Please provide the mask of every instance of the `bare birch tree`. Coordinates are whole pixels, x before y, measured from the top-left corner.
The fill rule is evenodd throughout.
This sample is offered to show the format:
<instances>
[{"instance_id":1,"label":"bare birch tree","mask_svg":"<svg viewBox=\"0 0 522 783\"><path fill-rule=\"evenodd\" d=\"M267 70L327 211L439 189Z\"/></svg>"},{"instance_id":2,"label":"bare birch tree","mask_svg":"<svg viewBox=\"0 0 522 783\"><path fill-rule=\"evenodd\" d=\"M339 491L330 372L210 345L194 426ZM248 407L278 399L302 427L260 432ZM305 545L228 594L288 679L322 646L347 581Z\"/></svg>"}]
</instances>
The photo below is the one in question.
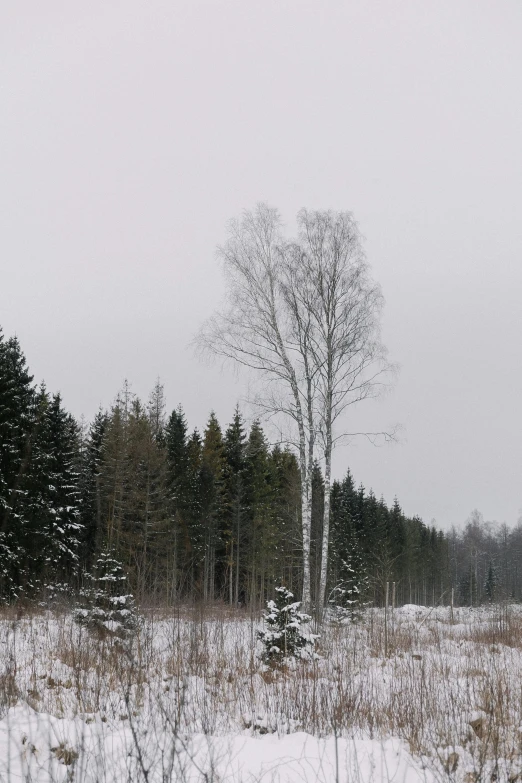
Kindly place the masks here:
<instances>
[{"instance_id":1,"label":"bare birch tree","mask_svg":"<svg viewBox=\"0 0 522 783\"><path fill-rule=\"evenodd\" d=\"M316 445L322 445L325 468L325 495L317 617L321 619L324 606L328 566L332 453L336 442L347 434L338 424L347 407L379 394L385 386L385 374L392 369L380 339L379 325L383 299L379 286L371 280L356 222L349 212L310 212L303 209L298 216L298 238L292 243L283 239L278 211L262 204L252 212L244 212L242 219L230 222L228 242L220 249L227 279L228 307L208 321L198 338L200 348L260 372L268 380L256 402L269 414L284 413L297 425L300 468L303 548L303 603L308 609L311 604L310 570L311 482ZM392 433L358 433L371 437L391 437Z\"/></svg>"},{"instance_id":2,"label":"bare birch tree","mask_svg":"<svg viewBox=\"0 0 522 783\"><path fill-rule=\"evenodd\" d=\"M311 602L310 555L311 516L311 467L313 463L314 403L312 398L314 369L303 358L310 357L310 317L301 306L290 307L289 286L293 285L291 269L296 252L283 239L278 211L260 203L253 212L245 212L241 219L229 222L229 240L218 250L224 266L227 283L227 304L223 311L213 316L198 334L197 343L202 351L219 356L259 372L267 380L261 401L262 407L269 413L284 413L291 417L297 426L299 459L301 478L301 503L303 554L303 587L302 598L304 606L309 609Z\"/></svg>"},{"instance_id":3,"label":"bare birch tree","mask_svg":"<svg viewBox=\"0 0 522 783\"><path fill-rule=\"evenodd\" d=\"M318 377L318 432L324 452L325 474L325 488L319 592L317 599L317 617L322 618L327 583L332 453L335 443L347 433L337 425L347 407L379 394L385 385L385 374L393 368L386 360L386 351L380 340L380 317L383 301L380 288L370 277L369 268L362 250L360 234L353 216L347 212L326 212L302 210L298 215L300 260L300 274L307 279L307 285L300 288L301 295L306 297L302 308L308 311L311 320L309 343L311 358ZM370 437L391 437L391 433L363 433Z\"/></svg>"}]
</instances>

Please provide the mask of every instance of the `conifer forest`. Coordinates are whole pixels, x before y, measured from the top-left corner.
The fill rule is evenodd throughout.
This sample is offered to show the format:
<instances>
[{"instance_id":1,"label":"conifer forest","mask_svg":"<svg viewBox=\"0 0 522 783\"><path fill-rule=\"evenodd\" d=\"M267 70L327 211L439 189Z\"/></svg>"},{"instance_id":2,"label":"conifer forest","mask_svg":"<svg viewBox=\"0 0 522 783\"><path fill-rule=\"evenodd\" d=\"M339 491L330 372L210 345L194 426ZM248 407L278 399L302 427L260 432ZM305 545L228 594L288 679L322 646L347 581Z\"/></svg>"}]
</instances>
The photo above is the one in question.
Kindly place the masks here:
<instances>
[{"instance_id":1,"label":"conifer forest","mask_svg":"<svg viewBox=\"0 0 522 783\"><path fill-rule=\"evenodd\" d=\"M18 339L0 334L0 589L3 602L31 599L60 590L78 590L103 554L109 551L124 568L132 592L142 605L174 606L179 602L215 602L260 610L281 583L298 595L302 587L302 550L299 461L290 445L271 442L257 419L248 426L238 408L230 422L219 422L212 411L202 431L190 427L181 405L167 411L162 384L157 382L146 401L137 399L126 382L109 409L99 411L89 424L76 421L59 395L34 384ZM396 584L396 603L449 604L452 588L456 605L475 606L502 597L522 599L522 528L492 527L475 510L464 527L447 532L402 513L399 496L388 506L375 488L361 486L349 471L332 483L327 597L331 604L340 593L365 605L382 606L386 582ZM312 496L310 565L313 603L318 592L324 510L324 478L320 463L314 461L311 479Z\"/></svg>"}]
</instances>

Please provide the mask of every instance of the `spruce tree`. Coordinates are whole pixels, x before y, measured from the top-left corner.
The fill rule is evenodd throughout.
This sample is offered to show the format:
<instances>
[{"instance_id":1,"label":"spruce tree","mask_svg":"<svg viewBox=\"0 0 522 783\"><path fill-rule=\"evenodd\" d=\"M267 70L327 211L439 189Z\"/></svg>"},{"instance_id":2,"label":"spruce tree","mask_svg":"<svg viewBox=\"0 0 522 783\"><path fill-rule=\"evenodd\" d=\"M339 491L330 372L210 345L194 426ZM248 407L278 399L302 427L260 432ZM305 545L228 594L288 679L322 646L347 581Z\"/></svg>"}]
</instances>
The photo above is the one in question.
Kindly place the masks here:
<instances>
[{"instance_id":1,"label":"spruce tree","mask_svg":"<svg viewBox=\"0 0 522 783\"><path fill-rule=\"evenodd\" d=\"M348 616L354 619L358 616L359 611L362 606L368 590L368 571L363 550L356 533L354 500L356 496L350 471L349 470L341 483L335 482L332 488L332 533L331 537L332 561L329 600L335 619L341 620ZM371 492L366 504L371 503L372 494Z\"/></svg>"},{"instance_id":2,"label":"spruce tree","mask_svg":"<svg viewBox=\"0 0 522 783\"><path fill-rule=\"evenodd\" d=\"M74 613L75 620L81 625L86 626L89 630L98 634L122 638L126 638L137 628L139 620L134 599L129 587L126 573L121 563L111 550L104 549L98 555L91 571L84 574L84 586L80 593L80 601Z\"/></svg>"},{"instance_id":3,"label":"spruce tree","mask_svg":"<svg viewBox=\"0 0 522 783\"><path fill-rule=\"evenodd\" d=\"M186 510L184 518L183 543L184 554L183 571L183 580L187 585L192 596L201 593L202 582L201 567L203 561L205 540L204 529L202 517L201 482L202 456L202 443L200 433L196 428L187 441L187 495Z\"/></svg>"},{"instance_id":4,"label":"spruce tree","mask_svg":"<svg viewBox=\"0 0 522 783\"><path fill-rule=\"evenodd\" d=\"M490 560L489 563L486 581L485 580L484 590L489 602L493 603L497 597L498 585L499 580L497 570L494 565L492 560Z\"/></svg>"},{"instance_id":5,"label":"spruce tree","mask_svg":"<svg viewBox=\"0 0 522 783\"><path fill-rule=\"evenodd\" d=\"M203 592L203 598L213 600L215 596L216 582L216 564L218 560L224 561L223 541L220 534L222 526L223 512L223 473L225 464L224 447L221 429L214 412L211 412L204 434L201 456L201 471L200 475L202 524L204 529Z\"/></svg>"},{"instance_id":6,"label":"spruce tree","mask_svg":"<svg viewBox=\"0 0 522 783\"><path fill-rule=\"evenodd\" d=\"M165 430L165 439L167 454L169 488L174 516L183 515L187 509L189 501L188 472L189 460L187 438L187 425L181 404L169 417Z\"/></svg>"},{"instance_id":7,"label":"spruce tree","mask_svg":"<svg viewBox=\"0 0 522 783\"><path fill-rule=\"evenodd\" d=\"M80 493L81 491L80 520L82 525L80 551L80 557L83 568L89 570L92 566L96 553L100 551L105 538L104 520L102 516L102 501L101 478L104 439L108 424L108 415L100 409L90 426L87 434L82 443Z\"/></svg>"},{"instance_id":8,"label":"spruce tree","mask_svg":"<svg viewBox=\"0 0 522 783\"><path fill-rule=\"evenodd\" d=\"M5 339L0 328L0 597L9 598L19 594L23 554L24 527L26 523L27 495L22 483L29 464L31 449L31 438L34 425L34 390L32 384L32 377L27 370L25 357L16 338Z\"/></svg>"},{"instance_id":9,"label":"spruce tree","mask_svg":"<svg viewBox=\"0 0 522 783\"><path fill-rule=\"evenodd\" d=\"M108 416L101 448L101 463L99 480L101 503L101 516L104 528L101 538L103 544L118 552L124 529L127 494L130 482L128 451L128 415L121 397L118 397L112 407Z\"/></svg>"},{"instance_id":10,"label":"spruce tree","mask_svg":"<svg viewBox=\"0 0 522 783\"><path fill-rule=\"evenodd\" d=\"M254 421L250 431L245 451L245 483L249 520L247 546L249 567L248 582L248 596L251 603L259 600L262 605L265 601L267 582L271 586L278 575L274 573L274 565L271 555L278 537L272 512L273 488L270 480L271 476L268 445L259 421Z\"/></svg>"},{"instance_id":11,"label":"spruce tree","mask_svg":"<svg viewBox=\"0 0 522 783\"><path fill-rule=\"evenodd\" d=\"M284 450L277 444L272 450L269 460L272 492L271 504L272 524L277 534L276 545L273 550L272 559L274 572L282 579L291 591L296 592L300 589L302 578L302 533L300 515L301 504L299 464L295 455L287 446Z\"/></svg>"},{"instance_id":12,"label":"spruce tree","mask_svg":"<svg viewBox=\"0 0 522 783\"><path fill-rule=\"evenodd\" d=\"M223 509L223 538L225 546L225 571L224 575L225 591L230 604L239 602L240 578L242 571L243 541L243 528L245 521L246 507L245 472L246 465L245 458L246 438L243 421L237 405L234 416L225 434L224 443L224 452L223 491L222 495Z\"/></svg>"},{"instance_id":13,"label":"spruce tree","mask_svg":"<svg viewBox=\"0 0 522 783\"><path fill-rule=\"evenodd\" d=\"M42 385L36 399L36 424L32 440L31 460L23 481L23 485L27 498L26 524L24 530L24 545L27 576L25 582L26 591L34 591L42 585L74 578L78 565L79 540L81 533L80 511L79 428L74 420L63 408L60 395L50 396Z\"/></svg>"},{"instance_id":14,"label":"spruce tree","mask_svg":"<svg viewBox=\"0 0 522 783\"><path fill-rule=\"evenodd\" d=\"M184 569L184 560L180 557L180 553L186 552L188 536L188 520L190 508L189 460L187 438L187 425L181 404L171 414L167 422L164 435L167 461L167 486L169 502L169 516L172 544L170 562L170 594L174 599L179 593L183 584L180 576Z\"/></svg>"},{"instance_id":15,"label":"spruce tree","mask_svg":"<svg viewBox=\"0 0 522 783\"><path fill-rule=\"evenodd\" d=\"M291 659L298 658L309 660L315 657L314 650L315 642L318 637L308 631L307 626L310 621L310 616L299 611L301 602L294 602L293 595L285 586L275 588L275 600L267 601L267 609L263 618L265 627L258 631L258 638L262 645L261 657L264 662L273 665L281 664Z\"/></svg>"}]
</instances>

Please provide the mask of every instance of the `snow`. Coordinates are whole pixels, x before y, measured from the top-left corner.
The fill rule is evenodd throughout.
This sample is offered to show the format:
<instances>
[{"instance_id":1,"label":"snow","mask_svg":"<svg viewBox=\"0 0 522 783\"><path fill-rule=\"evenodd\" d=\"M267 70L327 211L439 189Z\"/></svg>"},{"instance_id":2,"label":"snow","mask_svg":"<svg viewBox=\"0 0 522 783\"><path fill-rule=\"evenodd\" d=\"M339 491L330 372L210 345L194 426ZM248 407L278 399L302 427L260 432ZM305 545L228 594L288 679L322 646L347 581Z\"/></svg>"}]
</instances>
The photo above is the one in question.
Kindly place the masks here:
<instances>
[{"instance_id":1,"label":"snow","mask_svg":"<svg viewBox=\"0 0 522 783\"><path fill-rule=\"evenodd\" d=\"M484 783L522 780L522 701L520 697L520 672L522 668L522 608L517 606L455 609L406 606L389 613L388 658L383 651L384 612L368 608L358 624L326 626L318 643L321 658L307 662L297 660L281 668L265 667L255 655L260 619L222 609L204 613L187 609L171 614L147 614L128 641L89 633L66 613L43 612L19 618L7 612L0 616L0 783L74 781L81 783L165 783L169 781L227 783L342 781L348 783Z\"/></svg>"},{"instance_id":2,"label":"snow","mask_svg":"<svg viewBox=\"0 0 522 783\"><path fill-rule=\"evenodd\" d=\"M74 779L87 783L109 780L114 783L140 779L141 770L146 769L149 783L178 780L194 783L206 780L204 775L212 772L214 780L235 782L252 781L263 783L342 783L395 781L402 783L429 783L435 780L434 776L415 762L399 739L389 739L382 742L368 739L320 739L299 731L279 738L275 735L255 736L209 736L195 734L187 738L175 738L167 733L162 736L154 735L154 741L140 749L144 756L139 759L132 729L126 725L107 724L98 719L90 723L80 719L59 719L47 714L39 714L25 705L12 708L0 723L0 780L41 783L61 783L70 780L70 771L74 766ZM135 728L141 734L145 732L144 726Z\"/></svg>"}]
</instances>

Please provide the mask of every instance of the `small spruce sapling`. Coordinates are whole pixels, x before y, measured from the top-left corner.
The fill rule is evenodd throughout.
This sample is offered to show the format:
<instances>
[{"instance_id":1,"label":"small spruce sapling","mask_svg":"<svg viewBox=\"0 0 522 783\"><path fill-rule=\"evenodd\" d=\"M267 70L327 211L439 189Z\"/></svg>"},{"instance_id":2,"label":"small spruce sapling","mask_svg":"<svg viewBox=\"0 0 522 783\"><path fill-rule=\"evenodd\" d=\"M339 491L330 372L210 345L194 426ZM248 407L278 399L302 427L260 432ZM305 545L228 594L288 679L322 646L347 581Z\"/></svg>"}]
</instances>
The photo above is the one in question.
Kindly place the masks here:
<instances>
[{"instance_id":1,"label":"small spruce sapling","mask_svg":"<svg viewBox=\"0 0 522 783\"><path fill-rule=\"evenodd\" d=\"M77 622L91 630L122 638L126 637L137 627L139 620L133 596L128 590L127 577L121 564L110 551L104 551L99 556L91 573L85 574L87 585L81 592L81 604L75 611L74 615Z\"/></svg>"},{"instance_id":2,"label":"small spruce sapling","mask_svg":"<svg viewBox=\"0 0 522 783\"><path fill-rule=\"evenodd\" d=\"M264 662L272 665L276 665L297 658L308 660L319 657L314 651L315 643L318 636L310 632L307 627L310 621L310 616L298 611L301 603L293 601L294 595L286 588L282 586L275 589L275 600L267 601L267 609L263 617L265 627L258 631L258 638L262 645L261 657Z\"/></svg>"}]
</instances>

